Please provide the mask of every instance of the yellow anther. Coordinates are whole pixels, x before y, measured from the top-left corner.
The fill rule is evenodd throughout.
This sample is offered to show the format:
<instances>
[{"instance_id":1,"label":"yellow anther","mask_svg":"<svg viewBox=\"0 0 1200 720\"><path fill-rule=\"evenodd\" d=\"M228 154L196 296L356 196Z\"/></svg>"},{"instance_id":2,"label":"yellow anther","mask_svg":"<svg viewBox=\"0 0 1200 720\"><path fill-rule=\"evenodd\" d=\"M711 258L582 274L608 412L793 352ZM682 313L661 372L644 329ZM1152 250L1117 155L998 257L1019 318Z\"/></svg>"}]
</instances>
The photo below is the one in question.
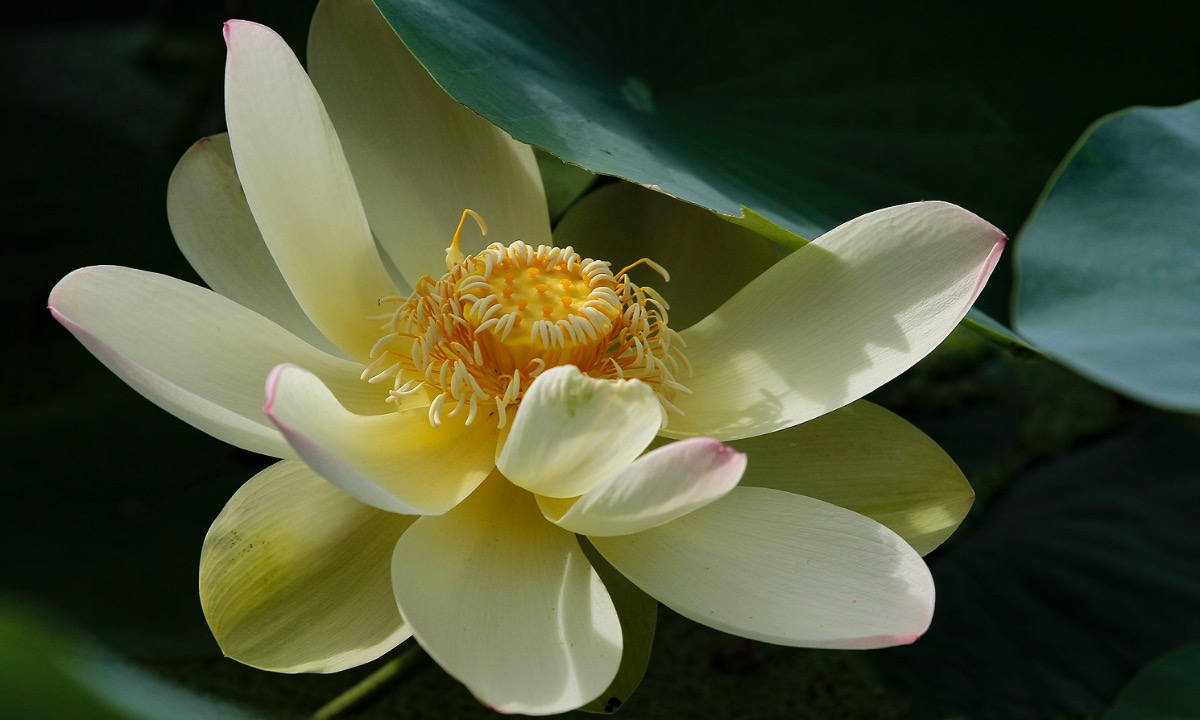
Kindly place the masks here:
<instances>
[{"instance_id":1,"label":"yellow anther","mask_svg":"<svg viewBox=\"0 0 1200 720\"><path fill-rule=\"evenodd\" d=\"M469 209L464 209L457 227L453 235L451 244L446 251L446 266L448 271L452 269L464 260L465 257L460 248L460 238L463 227L468 216L476 222L480 229L482 235L486 236L488 231L486 223L480 215L474 211Z\"/></svg>"},{"instance_id":2,"label":"yellow anther","mask_svg":"<svg viewBox=\"0 0 1200 720\"><path fill-rule=\"evenodd\" d=\"M566 296L561 297L561 301L564 306L569 308L572 304L572 298Z\"/></svg>"},{"instance_id":3,"label":"yellow anther","mask_svg":"<svg viewBox=\"0 0 1200 720\"><path fill-rule=\"evenodd\" d=\"M665 281L669 282L670 278L667 270L657 263L650 259L643 257L619 271L615 276L619 278L625 275L631 270L644 263L662 277Z\"/></svg>"},{"instance_id":4,"label":"yellow anther","mask_svg":"<svg viewBox=\"0 0 1200 720\"><path fill-rule=\"evenodd\" d=\"M535 286L536 291L540 295L544 295L548 290L548 285L540 283Z\"/></svg>"},{"instance_id":5,"label":"yellow anther","mask_svg":"<svg viewBox=\"0 0 1200 720\"><path fill-rule=\"evenodd\" d=\"M539 273L539 268L535 267L530 267L526 270L528 275L531 279L537 277Z\"/></svg>"},{"instance_id":6,"label":"yellow anther","mask_svg":"<svg viewBox=\"0 0 1200 720\"><path fill-rule=\"evenodd\" d=\"M542 314L547 318L553 315L554 311L554 307L551 305L544 305L542 308Z\"/></svg>"}]
</instances>

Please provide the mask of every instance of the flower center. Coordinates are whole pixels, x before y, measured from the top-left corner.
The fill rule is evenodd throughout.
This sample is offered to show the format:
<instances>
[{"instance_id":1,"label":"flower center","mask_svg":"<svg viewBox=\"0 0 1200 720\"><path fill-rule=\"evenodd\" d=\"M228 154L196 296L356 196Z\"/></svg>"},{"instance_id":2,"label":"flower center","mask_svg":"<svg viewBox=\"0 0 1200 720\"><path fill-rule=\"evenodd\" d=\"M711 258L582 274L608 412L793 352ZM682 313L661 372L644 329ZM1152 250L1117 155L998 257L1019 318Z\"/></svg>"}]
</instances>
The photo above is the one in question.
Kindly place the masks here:
<instances>
[{"instance_id":1,"label":"flower center","mask_svg":"<svg viewBox=\"0 0 1200 720\"><path fill-rule=\"evenodd\" d=\"M381 303L397 303L397 310L381 317L383 334L371 352L372 361L362 375L371 383L393 378L389 401L429 388L435 394L428 411L433 426L467 409L467 425L494 406L499 428L506 424L508 409L518 404L530 382L548 367L569 364L596 378L636 378L652 385L667 412L679 412L670 401L676 392L688 391L674 379L681 372L690 372L678 334L667 327L669 305L656 290L633 283L626 273L644 263L669 280L666 270L645 258L614 274L608 262L583 258L570 247L530 246L519 240L508 245L493 243L476 256L464 256L459 249L460 233L467 217L473 217L486 235L486 226L475 212L466 210L447 250L447 272L439 279L423 276L411 296L382 298Z\"/></svg>"}]
</instances>

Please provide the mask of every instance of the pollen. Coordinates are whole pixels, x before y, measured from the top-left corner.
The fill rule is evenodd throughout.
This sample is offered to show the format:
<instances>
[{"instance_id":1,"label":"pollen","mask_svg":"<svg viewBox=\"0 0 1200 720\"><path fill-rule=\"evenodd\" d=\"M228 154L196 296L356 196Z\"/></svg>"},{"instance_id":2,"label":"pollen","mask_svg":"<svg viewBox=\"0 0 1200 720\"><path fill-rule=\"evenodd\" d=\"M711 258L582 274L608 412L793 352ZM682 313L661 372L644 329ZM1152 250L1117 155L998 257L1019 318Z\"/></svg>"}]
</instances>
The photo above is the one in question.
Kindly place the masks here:
<instances>
[{"instance_id":1,"label":"pollen","mask_svg":"<svg viewBox=\"0 0 1200 720\"><path fill-rule=\"evenodd\" d=\"M594 378L635 378L652 385L667 412L679 412L670 401L677 392L688 392L675 378L690 371L679 335L667 326L669 305L657 291L633 283L627 272L642 263L669 279L664 268L644 258L614 274L608 262L582 257L570 247L531 246L519 240L507 245L495 242L476 255L464 255L459 247L462 228L468 217L474 219L486 235L486 226L476 212L465 210L446 252L447 272L438 279L426 275L417 282L412 296L381 299L397 305L393 313L378 317L385 321L362 379L376 383L392 378L389 400L397 401L415 392L431 392L430 423L438 426L445 417L457 417L465 410L468 425L487 415L501 427L531 381L547 368L570 363Z\"/></svg>"}]
</instances>

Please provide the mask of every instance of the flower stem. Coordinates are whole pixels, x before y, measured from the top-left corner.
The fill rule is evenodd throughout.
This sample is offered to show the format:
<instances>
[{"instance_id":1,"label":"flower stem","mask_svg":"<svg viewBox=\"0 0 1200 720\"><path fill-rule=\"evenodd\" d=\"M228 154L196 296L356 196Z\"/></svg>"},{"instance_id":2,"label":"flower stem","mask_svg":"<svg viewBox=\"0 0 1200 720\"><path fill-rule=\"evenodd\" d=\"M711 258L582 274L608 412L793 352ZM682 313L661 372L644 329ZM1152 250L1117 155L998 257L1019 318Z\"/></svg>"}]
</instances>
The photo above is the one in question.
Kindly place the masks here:
<instances>
[{"instance_id":1,"label":"flower stem","mask_svg":"<svg viewBox=\"0 0 1200 720\"><path fill-rule=\"evenodd\" d=\"M334 720L349 711L361 709L378 699L390 686L400 683L420 669L428 657L416 642L410 642L409 646L399 655L389 661L320 708L311 716L311 720Z\"/></svg>"}]
</instances>

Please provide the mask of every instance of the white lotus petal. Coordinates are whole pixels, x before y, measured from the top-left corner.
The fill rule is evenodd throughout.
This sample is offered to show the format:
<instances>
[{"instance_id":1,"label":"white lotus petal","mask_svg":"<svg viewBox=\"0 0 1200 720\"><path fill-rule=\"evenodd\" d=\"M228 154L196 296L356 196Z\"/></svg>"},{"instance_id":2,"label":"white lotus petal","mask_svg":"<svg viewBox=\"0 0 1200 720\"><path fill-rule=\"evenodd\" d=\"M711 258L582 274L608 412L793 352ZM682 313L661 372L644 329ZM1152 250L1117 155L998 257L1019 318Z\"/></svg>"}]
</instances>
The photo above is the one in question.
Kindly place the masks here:
<instances>
[{"instance_id":1,"label":"white lotus petal","mask_svg":"<svg viewBox=\"0 0 1200 720\"><path fill-rule=\"evenodd\" d=\"M867 401L861 400L795 427L730 443L754 459L742 477L741 486L769 487L819 499L868 516L899 534L924 556L952 534L965 517L974 500L974 492L954 461L932 440L907 421Z\"/></svg>"},{"instance_id":2,"label":"white lotus petal","mask_svg":"<svg viewBox=\"0 0 1200 720\"><path fill-rule=\"evenodd\" d=\"M293 365L281 365L272 372L267 384L267 403L263 411L278 427L298 454L324 477L360 501L387 511L409 514L437 514L445 512L471 493L492 469L497 436L494 422L483 420L469 426L453 421L432 427L426 410L418 408L371 416L355 415L344 408L318 377Z\"/></svg>"},{"instance_id":3,"label":"white lotus petal","mask_svg":"<svg viewBox=\"0 0 1200 720\"><path fill-rule=\"evenodd\" d=\"M264 242L248 206L235 170L227 133L202 139L189 148L177 164L168 183L167 212L172 232L180 249L196 271L213 290L265 316L314 346L336 354L341 354L310 321L293 296Z\"/></svg>"},{"instance_id":4,"label":"white lotus petal","mask_svg":"<svg viewBox=\"0 0 1200 720\"><path fill-rule=\"evenodd\" d=\"M286 43L269 28L243 21L229 21L224 28L228 48L225 90L226 116L235 164L249 205L268 248L298 302L317 328L350 356L363 362L379 336L378 323L367 318L377 312L378 299L397 293L381 263L340 144L319 97Z\"/></svg>"},{"instance_id":5,"label":"white lotus petal","mask_svg":"<svg viewBox=\"0 0 1200 720\"><path fill-rule=\"evenodd\" d=\"M283 362L295 362L318 374L344 404L363 414L386 411L386 393L359 380L360 366L319 351L269 320L212 291L167 276L114 266L78 269L56 284L48 302L53 315L111 370L158 406L217 438L246 449L278 457L294 457L294 452L262 412L265 380L274 367Z\"/></svg>"},{"instance_id":6,"label":"white lotus petal","mask_svg":"<svg viewBox=\"0 0 1200 720\"><path fill-rule=\"evenodd\" d=\"M934 593L933 581L921 557L897 535L869 518L818 500L766 488L736 488L724 498L662 526L632 535L591 538L594 545L616 568L646 592L686 617L720 630L753 639L785 645L827 648L873 648L912 642L927 629L933 613Z\"/></svg>"},{"instance_id":7,"label":"white lotus petal","mask_svg":"<svg viewBox=\"0 0 1200 720\"><path fill-rule=\"evenodd\" d=\"M224 653L247 665L280 672L336 672L374 660L410 636L396 608L390 582L390 564L393 545L415 518L388 513L364 505L331 485L299 461L282 461L259 473L234 494L205 537L200 566L200 599L207 620Z\"/></svg>"},{"instance_id":8,"label":"white lotus petal","mask_svg":"<svg viewBox=\"0 0 1200 720\"><path fill-rule=\"evenodd\" d=\"M394 590L401 612L419 642L443 669L465 684L484 703L503 712L543 715L571 710L600 695L614 678L621 659L622 635L617 613L602 581L587 560L574 536L543 520L532 497L494 473L473 495L444 516L420 518L398 542L393 559Z\"/></svg>"},{"instance_id":9,"label":"white lotus petal","mask_svg":"<svg viewBox=\"0 0 1200 720\"><path fill-rule=\"evenodd\" d=\"M549 221L540 175L531 149L450 98L407 50L372 2L365 0L322 1L314 16L307 45L311 75L336 125L371 224L386 251L411 284L427 273L436 277L445 269L445 250L465 207L480 213L489 226L489 239L507 243L520 239L533 246L550 243ZM467 251L483 248L472 226L463 233Z\"/></svg>"},{"instance_id":10,"label":"white lotus petal","mask_svg":"<svg viewBox=\"0 0 1200 720\"><path fill-rule=\"evenodd\" d=\"M723 496L736 486L746 466L746 456L710 438L691 438L660 447L644 455L573 502L538 498L546 518L571 532L591 536L625 535L652 528L686 514ZM569 503L569 507L560 513L560 506Z\"/></svg>"},{"instance_id":11,"label":"white lotus petal","mask_svg":"<svg viewBox=\"0 0 1200 720\"><path fill-rule=\"evenodd\" d=\"M673 400L685 415L673 416L664 434L673 437L707 435L727 440L757 435L804 422L853 401L897 376L931 351L954 328L977 297L997 261L1006 239L1000 231L971 213L947 203L923 202L889 208L865 215L836 228L780 261L705 319L682 333L694 374L685 381L693 393Z\"/></svg>"},{"instance_id":12,"label":"white lotus petal","mask_svg":"<svg viewBox=\"0 0 1200 720\"><path fill-rule=\"evenodd\" d=\"M573 366L558 366L540 374L526 392L496 462L501 471L513 483L530 491L551 497L571 497L585 493L616 471L632 462L652 440L660 427L663 412L650 387L639 381L598 380L583 375Z\"/></svg>"}]
</instances>

